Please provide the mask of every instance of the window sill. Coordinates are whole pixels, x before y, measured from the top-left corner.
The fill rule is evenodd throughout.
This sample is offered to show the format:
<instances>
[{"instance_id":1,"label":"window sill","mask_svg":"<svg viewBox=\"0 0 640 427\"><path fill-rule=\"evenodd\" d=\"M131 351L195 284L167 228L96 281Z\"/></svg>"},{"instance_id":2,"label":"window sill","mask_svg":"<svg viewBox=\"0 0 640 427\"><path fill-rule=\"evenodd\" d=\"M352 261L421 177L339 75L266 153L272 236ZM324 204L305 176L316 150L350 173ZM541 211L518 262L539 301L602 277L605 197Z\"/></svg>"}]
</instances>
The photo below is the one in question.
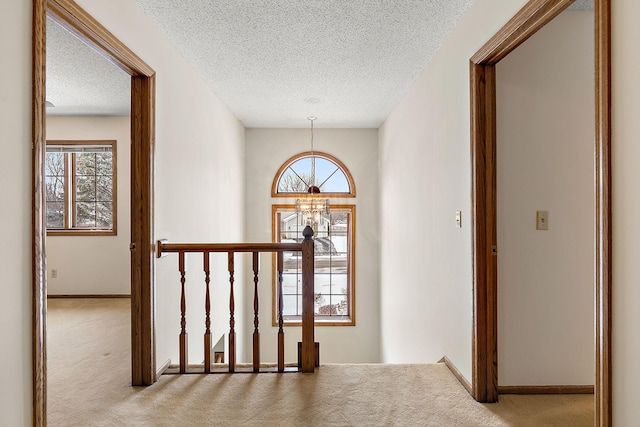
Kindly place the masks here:
<instances>
[{"instance_id":1,"label":"window sill","mask_svg":"<svg viewBox=\"0 0 640 427\"><path fill-rule=\"evenodd\" d=\"M316 318L314 323L316 327L329 326L355 326L355 320L350 318L342 320L328 320L320 319ZM298 327L302 326L301 320L285 320L283 324L284 327ZM273 321L272 326L277 327L278 323Z\"/></svg>"},{"instance_id":2,"label":"window sill","mask_svg":"<svg viewBox=\"0 0 640 427\"><path fill-rule=\"evenodd\" d=\"M115 230L79 229L69 229L65 230L47 230L47 236L117 236L117 231Z\"/></svg>"}]
</instances>

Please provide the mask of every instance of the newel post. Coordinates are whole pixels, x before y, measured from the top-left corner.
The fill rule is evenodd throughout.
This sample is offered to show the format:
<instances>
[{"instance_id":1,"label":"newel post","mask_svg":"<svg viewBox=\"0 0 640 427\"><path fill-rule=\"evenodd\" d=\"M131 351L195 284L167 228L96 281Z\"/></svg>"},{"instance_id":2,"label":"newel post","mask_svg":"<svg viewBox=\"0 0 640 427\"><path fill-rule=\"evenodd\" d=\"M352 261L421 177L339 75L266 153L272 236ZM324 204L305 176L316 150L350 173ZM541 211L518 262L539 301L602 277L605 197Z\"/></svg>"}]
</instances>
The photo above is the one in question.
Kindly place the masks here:
<instances>
[{"instance_id":1,"label":"newel post","mask_svg":"<svg viewBox=\"0 0 640 427\"><path fill-rule=\"evenodd\" d=\"M314 232L310 226L306 226L303 232L304 240L302 244L302 338L301 361L301 372L314 372L316 364L315 349L314 324L314 242L312 238Z\"/></svg>"}]
</instances>

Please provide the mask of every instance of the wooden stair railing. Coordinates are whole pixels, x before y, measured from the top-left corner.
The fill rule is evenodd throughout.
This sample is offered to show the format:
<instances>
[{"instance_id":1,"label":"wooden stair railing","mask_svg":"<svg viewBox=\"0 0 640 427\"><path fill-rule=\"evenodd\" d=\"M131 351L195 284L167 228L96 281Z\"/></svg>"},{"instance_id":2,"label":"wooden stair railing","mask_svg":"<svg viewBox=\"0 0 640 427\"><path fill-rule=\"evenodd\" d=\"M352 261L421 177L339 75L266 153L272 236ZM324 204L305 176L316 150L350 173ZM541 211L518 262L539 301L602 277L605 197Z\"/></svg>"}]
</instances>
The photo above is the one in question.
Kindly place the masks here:
<instances>
[{"instance_id":1,"label":"wooden stair railing","mask_svg":"<svg viewBox=\"0 0 640 427\"><path fill-rule=\"evenodd\" d=\"M259 282L258 260L260 251L276 253L277 303L277 320L278 328L277 337L278 353L277 368L278 372L285 372L284 350L283 307L282 287L283 257L284 252L302 252L302 336L298 370L302 372L314 372L317 365L317 352L314 334L314 257L313 230L308 225L303 232L304 239L302 243L171 243L162 240L157 242L157 258L169 253L177 253L181 288L180 311L180 323L181 329L179 337L180 354L179 373L188 373L188 346L186 316L187 304L185 291L186 277L185 253L202 253L205 278L205 298L204 373L211 373L211 318L210 283L211 279L210 262L210 253L228 253L229 295L229 324L228 345L229 355L228 372L236 372L236 347L234 277L234 255L238 252L252 252L252 264L254 288L253 303L254 312L253 351L252 372L260 372L260 347L258 286Z\"/></svg>"}]
</instances>

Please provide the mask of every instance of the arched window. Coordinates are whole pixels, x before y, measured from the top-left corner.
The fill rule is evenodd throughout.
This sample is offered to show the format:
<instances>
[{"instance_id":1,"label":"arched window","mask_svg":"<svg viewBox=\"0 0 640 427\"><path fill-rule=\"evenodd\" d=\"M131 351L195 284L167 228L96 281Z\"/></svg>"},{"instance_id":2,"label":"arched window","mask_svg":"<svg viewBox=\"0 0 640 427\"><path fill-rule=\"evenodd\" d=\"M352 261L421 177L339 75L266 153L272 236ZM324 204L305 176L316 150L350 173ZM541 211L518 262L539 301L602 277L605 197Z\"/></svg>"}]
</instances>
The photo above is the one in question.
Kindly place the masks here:
<instances>
[{"instance_id":1,"label":"arched window","mask_svg":"<svg viewBox=\"0 0 640 427\"><path fill-rule=\"evenodd\" d=\"M355 197L356 193L354 181L347 169L341 161L326 153L314 151L302 153L292 157L285 162L277 172L272 185L272 197L294 197L308 193L309 186L318 186L323 197Z\"/></svg>"},{"instance_id":2,"label":"arched window","mask_svg":"<svg viewBox=\"0 0 640 427\"><path fill-rule=\"evenodd\" d=\"M329 213L324 212L314 224L314 247L315 263L314 288L315 301L314 308L316 325L331 325L348 326L355 325L355 225L356 208L355 204L337 204L331 203ZM284 204L272 204L272 226L274 242L299 242L303 240L302 232L306 222L296 210L295 200L309 195L308 188L315 185L320 188L319 198L355 198L355 185L350 173L342 162L329 154L317 152L305 152L292 157L283 164L275 175L272 186L272 197L291 198ZM283 277L283 315L285 324L293 325L301 323L302 296L301 278L301 261L298 253L285 253ZM274 273L272 323L277 326L277 283ZM315 172L315 183L313 178Z\"/></svg>"}]
</instances>

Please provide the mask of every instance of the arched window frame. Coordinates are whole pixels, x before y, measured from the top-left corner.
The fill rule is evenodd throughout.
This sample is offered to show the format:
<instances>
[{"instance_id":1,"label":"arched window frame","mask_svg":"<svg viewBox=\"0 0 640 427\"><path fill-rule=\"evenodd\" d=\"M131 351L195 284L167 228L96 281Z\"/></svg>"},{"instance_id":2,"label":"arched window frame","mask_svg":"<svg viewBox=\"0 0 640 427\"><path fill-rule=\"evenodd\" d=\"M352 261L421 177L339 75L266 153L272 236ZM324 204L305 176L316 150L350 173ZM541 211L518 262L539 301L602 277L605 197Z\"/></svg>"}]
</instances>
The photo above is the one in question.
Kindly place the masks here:
<instances>
[{"instance_id":1,"label":"arched window frame","mask_svg":"<svg viewBox=\"0 0 640 427\"><path fill-rule=\"evenodd\" d=\"M284 204L278 204L279 200L272 200L272 242L281 242L282 232L280 225L280 214L284 212L292 212L296 209L294 204L289 204L290 200L309 196L309 192L278 192L280 182L289 167L299 160L312 157L329 161L335 165L344 176L349 187L349 192L322 192L318 195L322 198L347 199L356 197L356 186L351 174L342 161L327 153L313 150L300 153L291 157L284 162L275 175L272 183L271 194L272 198L289 198ZM347 240L347 251L345 292L347 296L348 311L347 315L337 314L316 314L315 319L316 326L356 326L356 203L346 204L338 202L338 204L331 203L331 210L337 212L348 215L348 223L345 236ZM277 326L276 269L276 260L274 255L272 261L272 326ZM285 315L284 326L301 326L301 318L297 315ZM328 299L328 306L333 305L333 293L322 295ZM340 291L335 295L340 297Z\"/></svg>"},{"instance_id":2,"label":"arched window frame","mask_svg":"<svg viewBox=\"0 0 640 427\"><path fill-rule=\"evenodd\" d=\"M349 192L322 192L322 197L329 198L352 198L356 197L356 188L355 183L351 174L344 164L337 158L327 153L315 151L307 151L293 156L283 163L277 172L272 183L271 194L272 197L285 198L291 198L301 196L308 195L307 191L301 192L293 192L279 193L278 189L280 181L285 172L292 164L301 159L313 157L327 160L335 164L345 176L349 186Z\"/></svg>"}]
</instances>

